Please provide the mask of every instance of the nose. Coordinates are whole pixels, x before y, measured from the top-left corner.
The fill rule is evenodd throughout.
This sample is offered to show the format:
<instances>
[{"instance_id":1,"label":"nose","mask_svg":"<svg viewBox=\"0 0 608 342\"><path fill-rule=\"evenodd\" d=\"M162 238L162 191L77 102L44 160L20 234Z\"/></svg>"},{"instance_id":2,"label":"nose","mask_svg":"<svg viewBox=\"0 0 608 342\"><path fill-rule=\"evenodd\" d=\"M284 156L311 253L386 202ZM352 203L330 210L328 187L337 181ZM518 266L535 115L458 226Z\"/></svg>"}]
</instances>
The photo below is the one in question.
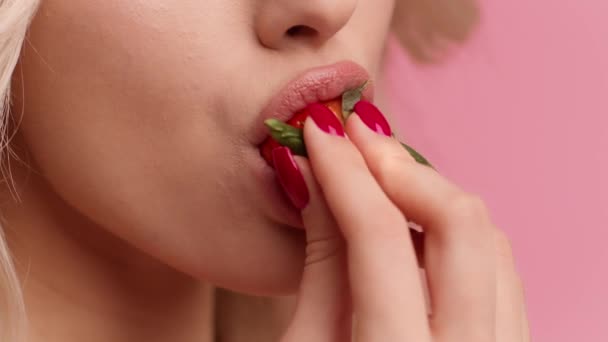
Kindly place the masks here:
<instances>
[{"instance_id":1,"label":"nose","mask_svg":"<svg viewBox=\"0 0 608 342\"><path fill-rule=\"evenodd\" d=\"M264 0L259 2L255 20L255 29L261 44L268 48L279 50L284 49L295 44L305 44L313 46L321 45L331 38L347 24L353 14L358 0Z\"/></svg>"}]
</instances>

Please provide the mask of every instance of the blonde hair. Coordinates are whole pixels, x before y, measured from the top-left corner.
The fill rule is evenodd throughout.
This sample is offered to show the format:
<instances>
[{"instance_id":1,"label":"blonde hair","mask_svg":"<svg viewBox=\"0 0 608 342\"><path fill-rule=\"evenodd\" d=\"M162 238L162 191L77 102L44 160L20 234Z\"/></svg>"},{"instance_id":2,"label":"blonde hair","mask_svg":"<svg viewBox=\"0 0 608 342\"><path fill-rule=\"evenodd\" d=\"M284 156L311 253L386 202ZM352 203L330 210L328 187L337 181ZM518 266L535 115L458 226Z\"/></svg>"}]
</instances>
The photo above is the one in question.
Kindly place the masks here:
<instances>
[{"instance_id":1,"label":"blonde hair","mask_svg":"<svg viewBox=\"0 0 608 342\"><path fill-rule=\"evenodd\" d=\"M413 58L419 61L431 61L444 46L446 42L463 42L475 24L478 12L474 0L398 0L393 21L393 27L401 42ZM10 105L10 86L13 73L18 61L29 23L35 12L40 0L0 0L0 158L9 144L7 131ZM20 341L18 334L24 331L25 309L20 285L2 229L0 229L0 341Z\"/></svg>"},{"instance_id":2,"label":"blonde hair","mask_svg":"<svg viewBox=\"0 0 608 342\"><path fill-rule=\"evenodd\" d=\"M10 105L10 87L12 74L18 60L29 22L37 8L38 0L0 0L0 157L8 143L7 124ZM21 289L2 229L0 229L0 340L5 341L16 341L24 339L20 334L24 332L25 310Z\"/></svg>"}]
</instances>

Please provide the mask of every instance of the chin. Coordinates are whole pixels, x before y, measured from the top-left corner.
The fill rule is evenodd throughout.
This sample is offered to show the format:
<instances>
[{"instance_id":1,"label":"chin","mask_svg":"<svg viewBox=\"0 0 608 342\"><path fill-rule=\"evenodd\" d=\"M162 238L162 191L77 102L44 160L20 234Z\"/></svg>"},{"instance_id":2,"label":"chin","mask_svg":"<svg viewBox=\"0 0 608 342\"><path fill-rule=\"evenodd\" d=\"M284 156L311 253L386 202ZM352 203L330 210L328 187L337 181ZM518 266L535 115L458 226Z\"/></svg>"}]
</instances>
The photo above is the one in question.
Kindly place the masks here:
<instances>
[{"instance_id":1,"label":"chin","mask_svg":"<svg viewBox=\"0 0 608 342\"><path fill-rule=\"evenodd\" d=\"M288 268L272 267L261 267L256 270L252 270L248 266L244 267L240 273L223 277L210 282L215 286L227 289L232 291L249 295L262 296L279 296L290 295L296 293L300 284L303 267L303 263L295 263ZM210 281L207 277L200 280Z\"/></svg>"},{"instance_id":2,"label":"chin","mask_svg":"<svg viewBox=\"0 0 608 342\"><path fill-rule=\"evenodd\" d=\"M180 264L173 264L175 268L191 276L219 287L233 291L250 295L269 296L276 296L293 294L298 290L304 265L305 253L305 234L303 230L279 225L259 227L255 225L251 225L237 231L227 235L220 238L214 237L214 241L199 241L200 248L187 254L191 257L181 259Z\"/></svg>"}]
</instances>

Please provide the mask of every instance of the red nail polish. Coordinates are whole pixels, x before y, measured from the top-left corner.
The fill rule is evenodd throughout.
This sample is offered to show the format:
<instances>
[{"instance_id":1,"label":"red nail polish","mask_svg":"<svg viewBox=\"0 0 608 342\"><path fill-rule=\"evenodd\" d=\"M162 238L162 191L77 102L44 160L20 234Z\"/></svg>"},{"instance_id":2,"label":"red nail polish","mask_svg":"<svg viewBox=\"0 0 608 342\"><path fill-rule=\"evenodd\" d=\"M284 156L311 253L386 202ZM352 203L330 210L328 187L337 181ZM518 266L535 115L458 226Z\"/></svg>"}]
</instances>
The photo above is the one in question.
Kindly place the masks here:
<instances>
[{"instance_id":1,"label":"red nail polish","mask_svg":"<svg viewBox=\"0 0 608 342\"><path fill-rule=\"evenodd\" d=\"M379 134L382 134L388 136L392 136L392 131L388 122L384 116L377 107L369 102L365 101L360 101L354 105L354 110L360 118L370 129Z\"/></svg>"},{"instance_id":2,"label":"red nail polish","mask_svg":"<svg viewBox=\"0 0 608 342\"><path fill-rule=\"evenodd\" d=\"M287 195L295 207L301 210L307 206L309 202L309 193L303 176L289 148L285 147L277 147L272 152L274 166L279 182Z\"/></svg>"},{"instance_id":3,"label":"red nail polish","mask_svg":"<svg viewBox=\"0 0 608 342\"><path fill-rule=\"evenodd\" d=\"M318 103L315 103L308 106L309 115L320 129L329 134L345 137L344 129L342 123L330 109L323 105Z\"/></svg>"}]
</instances>

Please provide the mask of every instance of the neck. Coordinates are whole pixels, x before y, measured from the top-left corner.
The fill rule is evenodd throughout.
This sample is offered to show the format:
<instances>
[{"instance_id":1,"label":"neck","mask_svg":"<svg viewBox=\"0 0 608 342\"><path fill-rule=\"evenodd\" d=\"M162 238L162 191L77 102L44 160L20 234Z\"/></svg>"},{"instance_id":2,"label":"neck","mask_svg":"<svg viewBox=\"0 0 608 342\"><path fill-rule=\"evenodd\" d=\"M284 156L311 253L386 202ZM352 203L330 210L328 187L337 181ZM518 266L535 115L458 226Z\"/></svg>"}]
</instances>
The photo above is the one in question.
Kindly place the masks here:
<instances>
[{"instance_id":1,"label":"neck","mask_svg":"<svg viewBox=\"0 0 608 342\"><path fill-rule=\"evenodd\" d=\"M11 171L21 201L16 201L7 190L0 197L0 211L4 219L2 224L23 285L28 318L30 341L64 342L77 341L150 341L201 342L213 340L213 310L214 290L211 286L180 273L140 252L96 225L63 201L41 177L23 167L16 167Z\"/></svg>"}]
</instances>

